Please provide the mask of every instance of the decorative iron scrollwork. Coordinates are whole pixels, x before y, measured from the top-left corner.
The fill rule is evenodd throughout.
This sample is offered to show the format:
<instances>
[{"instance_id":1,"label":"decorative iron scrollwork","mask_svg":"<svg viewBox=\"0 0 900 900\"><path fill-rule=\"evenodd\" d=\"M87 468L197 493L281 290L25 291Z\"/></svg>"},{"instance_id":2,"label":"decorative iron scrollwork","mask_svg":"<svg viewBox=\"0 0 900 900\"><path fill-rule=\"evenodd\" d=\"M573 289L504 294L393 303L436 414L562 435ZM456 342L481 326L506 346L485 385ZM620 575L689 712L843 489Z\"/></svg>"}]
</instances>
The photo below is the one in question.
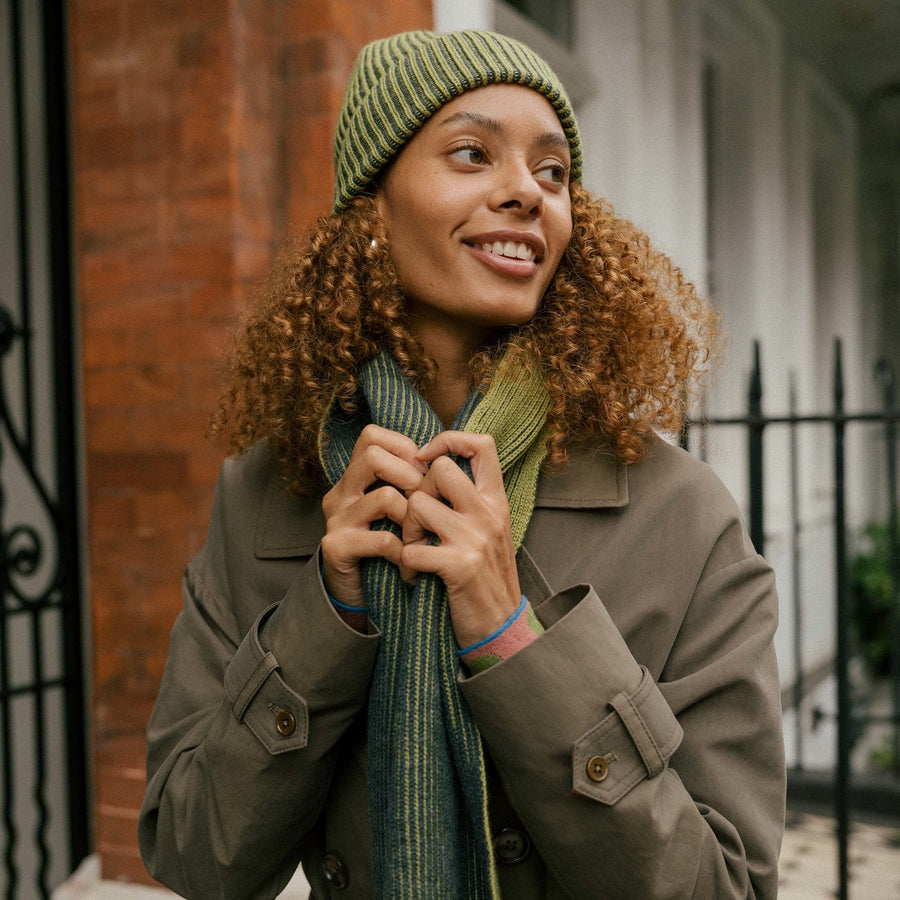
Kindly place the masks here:
<instances>
[{"instance_id":1,"label":"decorative iron scrollwork","mask_svg":"<svg viewBox=\"0 0 900 900\"><path fill-rule=\"evenodd\" d=\"M6 493L0 485L0 579L7 597L24 605L40 605L51 600L60 570L58 558L48 560L46 541L36 523L17 522L7 529L6 524L7 513ZM18 435L8 402L3 367L17 339L25 336L24 330L17 327L14 318L6 308L0 306L0 463L4 462L4 446L7 442L12 448L17 461L24 471L35 502L29 512L36 519L46 516L51 533L55 533L57 510L34 464L28 437ZM41 573L42 565L50 565L50 571ZM14 509L14 514L23 515L22 511Z\"/></svg>"}]
</instances>

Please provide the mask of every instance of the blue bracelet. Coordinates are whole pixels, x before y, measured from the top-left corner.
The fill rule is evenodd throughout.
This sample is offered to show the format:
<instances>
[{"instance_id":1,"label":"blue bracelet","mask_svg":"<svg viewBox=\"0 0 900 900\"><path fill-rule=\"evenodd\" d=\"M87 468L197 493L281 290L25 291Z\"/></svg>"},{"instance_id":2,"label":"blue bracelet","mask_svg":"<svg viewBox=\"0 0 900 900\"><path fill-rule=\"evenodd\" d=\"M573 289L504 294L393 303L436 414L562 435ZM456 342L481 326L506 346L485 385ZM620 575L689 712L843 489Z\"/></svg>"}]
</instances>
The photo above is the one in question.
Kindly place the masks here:
<instances>
[{"instance_id":1,"label":"blue bracelet","mask_svg":"<svg viewBox=\"0 0 900 900\"><path fill-rule=\"evenodd\" d=\"M528 602L526 596L522 593L520 604L512 615L500 626L491 634L470 646L457 651L459 656L467 654L487 644L499 636L509 628L521 614L525 608Z\"/></svg>"},{"instance_id":2,"label":"blue bracelet","mask_svg":"<svg viewBox=\"0 0 900 900\"><path fill-rule=\"evenodd\" d=\"M342 603L326 592L326 594L330 602L338 609L352 613L368 613L368 607L364 606L355 606Z\"/></svg>"}]
</instances>

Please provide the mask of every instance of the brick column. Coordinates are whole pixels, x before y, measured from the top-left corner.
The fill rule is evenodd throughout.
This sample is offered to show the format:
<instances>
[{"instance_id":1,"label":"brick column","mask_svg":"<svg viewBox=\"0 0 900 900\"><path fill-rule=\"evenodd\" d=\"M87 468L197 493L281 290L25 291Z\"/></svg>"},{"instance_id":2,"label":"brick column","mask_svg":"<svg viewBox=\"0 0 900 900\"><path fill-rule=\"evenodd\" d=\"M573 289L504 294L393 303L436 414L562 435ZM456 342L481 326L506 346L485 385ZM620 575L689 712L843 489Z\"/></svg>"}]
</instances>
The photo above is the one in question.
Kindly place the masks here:
<instances>
[{"instance_id":1,"label":"brick column","mask_svg":"<svg viewBox=\"0 0 900 900\"><path fill-rule=\"evenodd\" d=\"M372 0L364 9L349 0L200 0L188 3L139 0L71 0L71 23L76 278L80 315L87 491L89 596L93 636L93 731L95 847L101 858L104 878L148 882L136 848L135 827L144 785L144 732L164 667L169 630L180 607L180 576L185 564L202 544L223 447L205 442L203 432L220 390L216 370L247 296L264 277L279 244L329 209L331 190L330 141L343 87L357 49L367 40L405 28L431 27L430 1Z\"/></svg>"}]
</instances>

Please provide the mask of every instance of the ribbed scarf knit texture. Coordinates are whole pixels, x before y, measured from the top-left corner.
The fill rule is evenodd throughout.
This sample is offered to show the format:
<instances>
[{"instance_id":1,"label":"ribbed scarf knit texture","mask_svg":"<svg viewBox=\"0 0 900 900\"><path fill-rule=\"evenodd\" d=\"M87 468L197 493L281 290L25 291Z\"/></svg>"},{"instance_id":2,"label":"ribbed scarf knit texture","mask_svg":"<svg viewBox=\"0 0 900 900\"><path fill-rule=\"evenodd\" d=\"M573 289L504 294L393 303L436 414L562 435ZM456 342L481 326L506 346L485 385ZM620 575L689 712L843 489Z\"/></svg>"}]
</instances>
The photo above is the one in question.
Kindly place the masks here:
<instances>
[{"instance_id":1,"label":"ribbed scarf knit texture","mask_svg":"<svg viewBox=\"0 0 900 900\"><path fill-rule=\"evenodd\" d=\"M435 575L420 573L414 588L404 583L395 565L378 558L363 561L362 572L369 617L382 633L370 689L368 712L369 805L372 835L375 897L419 900L477 900L500 897L492 850L484 756L477 725L457 686L458 654L443 582ZM491 434L496 442L510 508L514 546L519 548L532 513L538 474L545 455L545 426L549 400L537 364L527 374L510 372L503 359L485 395L471 394L454 424L454 429ZM439 418L407 379L389 354L383 353L361 367L357 374L364 402L352 418L333 406L320 437L320 457L327 476L333 485L342 477L362 429L370 422L405 435L421 447L444 430ZM384 520L372 526L400 531L394 523Z\"/></svg>"}]
</instances>

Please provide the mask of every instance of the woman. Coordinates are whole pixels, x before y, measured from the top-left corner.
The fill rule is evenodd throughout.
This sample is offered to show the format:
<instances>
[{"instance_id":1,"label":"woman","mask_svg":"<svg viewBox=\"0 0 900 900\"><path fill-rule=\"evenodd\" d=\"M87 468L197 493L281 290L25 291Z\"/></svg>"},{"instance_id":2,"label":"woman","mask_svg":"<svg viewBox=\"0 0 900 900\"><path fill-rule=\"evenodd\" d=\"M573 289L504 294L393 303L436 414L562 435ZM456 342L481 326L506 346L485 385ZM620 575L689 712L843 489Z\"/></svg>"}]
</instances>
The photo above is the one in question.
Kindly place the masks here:
<instances>
[{"instance_id":1,"label":"woman","mask_svg":"<svg viewBox=\"0 0 900 900\"><path fill-rule=\"evenodd\" d=\"M499 34L414 32L370 44L356 63L335 137L336 207L291 259L247 323L219 426L232 416L237 455L225 462L207 544L185 573L185 607L173 631L166 674L149 730L148 788L139 828L149 872L187 897L275 897L301 860L316 897L677 898L775 897L784 790L778 680L772 645L777 609L770 569L752 549L732 499L706 467L654 436L653 428L677 429L692 379L704 363L713 321L675 267L580 186L581 144L569 101L551 70L531 50Z\"/></svg>"}]
</instances>

